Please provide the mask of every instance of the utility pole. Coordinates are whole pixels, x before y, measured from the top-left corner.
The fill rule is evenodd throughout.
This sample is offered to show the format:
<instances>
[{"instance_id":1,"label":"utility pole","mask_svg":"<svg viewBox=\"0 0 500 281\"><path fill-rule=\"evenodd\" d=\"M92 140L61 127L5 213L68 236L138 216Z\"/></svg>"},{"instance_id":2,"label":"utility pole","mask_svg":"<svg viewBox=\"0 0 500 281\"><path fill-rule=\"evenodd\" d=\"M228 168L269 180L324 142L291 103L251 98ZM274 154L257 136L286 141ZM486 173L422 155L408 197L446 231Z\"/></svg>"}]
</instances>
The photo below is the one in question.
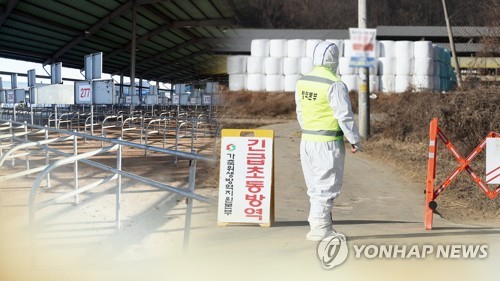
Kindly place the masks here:
<instances>
[{"instance_id":1,"label":"utility pole","mask_svg":"<svg viewBox=\"0 0 500 281\"><path fill-rule=\"evenodd\" d=\"M446 1L447 0L442 0L443 7L447 28L450 44L451 51L455 62L455 69L457 76L457 84L460 89L462 81L461 75L460 68L457 55L456 54L454 42L453 35L451 27L447 10Z\"/></svg>"},{"instance_id":2,"label":"utility pole","mask_svg":"<svg viewBox=\"0 0 500 281\"><path fill-rule=\"evenodd\" d=\"M366 67L361 67L359 70L359 75L361 79L361 83L359 88L358 97L358 119L360 134L363 139L367 140L370 136L370 111L369 88L369 69ZM366 29L367 16L366 7L366 0L358 0L358 28L362 29Z\"/></svg>"}]
</instances>

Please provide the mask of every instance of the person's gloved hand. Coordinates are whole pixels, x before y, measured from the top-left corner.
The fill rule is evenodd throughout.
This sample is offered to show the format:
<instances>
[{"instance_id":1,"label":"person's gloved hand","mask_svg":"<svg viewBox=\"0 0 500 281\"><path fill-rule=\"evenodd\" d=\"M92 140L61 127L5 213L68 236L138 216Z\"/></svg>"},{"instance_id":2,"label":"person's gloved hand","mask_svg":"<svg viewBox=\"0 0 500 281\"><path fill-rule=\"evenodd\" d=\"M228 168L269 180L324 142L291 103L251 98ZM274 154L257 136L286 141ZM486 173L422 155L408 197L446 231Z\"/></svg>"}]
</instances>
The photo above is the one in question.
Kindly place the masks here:
<instances>
[{"instance_id":1,"label":"person's gloved hand","mask_svg":"<svg viewBox=\"0 0 500 281\"><path fill-rule=\"evenodd\" d=\"M363 149L360 143L359 142L355 144L351 144L351 149L352 153L355 153L359 151L359 152L363 152Z\"/></svg>"}]
</instances>

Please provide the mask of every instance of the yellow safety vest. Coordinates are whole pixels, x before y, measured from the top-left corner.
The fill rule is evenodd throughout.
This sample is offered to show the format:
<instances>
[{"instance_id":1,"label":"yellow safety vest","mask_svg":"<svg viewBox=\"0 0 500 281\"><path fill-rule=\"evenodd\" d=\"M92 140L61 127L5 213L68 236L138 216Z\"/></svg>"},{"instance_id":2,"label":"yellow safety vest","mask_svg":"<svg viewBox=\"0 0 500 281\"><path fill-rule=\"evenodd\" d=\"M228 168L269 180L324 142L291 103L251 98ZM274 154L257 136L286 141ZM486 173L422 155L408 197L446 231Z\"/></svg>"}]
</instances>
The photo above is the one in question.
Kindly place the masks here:
<instances>
[{"instance_id":1,"label":"yellow safety vest","mask_svg":"<svg viewBox=\"0 0 500 281\"><path fill-rule=\"evenodd\" d=\"M311 141L323 142L343 139L343 133L339 126L337 119L334 118L332 109L328 101L328 90L333 83L341 81L340 78L325 67L315 67L312 72L304 76L297 82L296 91L299 96L298 98L302 111L302 140Z\"/></svg>"}]
</instances>

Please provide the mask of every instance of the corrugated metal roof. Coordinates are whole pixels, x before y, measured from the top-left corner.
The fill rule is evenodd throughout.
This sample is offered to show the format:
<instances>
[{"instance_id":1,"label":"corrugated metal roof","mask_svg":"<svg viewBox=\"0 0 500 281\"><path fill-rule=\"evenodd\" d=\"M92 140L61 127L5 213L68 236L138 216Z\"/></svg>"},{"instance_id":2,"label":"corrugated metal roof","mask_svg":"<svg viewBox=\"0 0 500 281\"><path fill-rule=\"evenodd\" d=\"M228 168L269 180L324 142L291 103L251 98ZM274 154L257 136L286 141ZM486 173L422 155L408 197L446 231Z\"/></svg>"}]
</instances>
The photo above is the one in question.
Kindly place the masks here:
<instances>
[{"instance_id":1,"label":"corrugated metal roof","mask_svg":"<svg viewBox=\"0 0 500 281\"><path fill-rule=\"evenodd\" d=\"M185 80L202 75L210 75L215 72L205 62L217 57L211 50L212 44L200 43L199 39L225 37L224 30L238 25L236 9L244 9L249 6L246 0L172 0L168 1L148 0L87 0L83 1L63 0L54 1L44 0L37 1L23 0L12 1L0 0L0 56L9 58L29 60L44 63L60 61L67 67L83 68L83 56L89 53L102 51L105 56L103 67L105 72L116 74L123 73L128 76L130 72L131 52L132 8L135 2L137 8L136 27L137 34L136 76L151 80L161 78L165 81L170 80Z\"/></svg>"}]
</instances>

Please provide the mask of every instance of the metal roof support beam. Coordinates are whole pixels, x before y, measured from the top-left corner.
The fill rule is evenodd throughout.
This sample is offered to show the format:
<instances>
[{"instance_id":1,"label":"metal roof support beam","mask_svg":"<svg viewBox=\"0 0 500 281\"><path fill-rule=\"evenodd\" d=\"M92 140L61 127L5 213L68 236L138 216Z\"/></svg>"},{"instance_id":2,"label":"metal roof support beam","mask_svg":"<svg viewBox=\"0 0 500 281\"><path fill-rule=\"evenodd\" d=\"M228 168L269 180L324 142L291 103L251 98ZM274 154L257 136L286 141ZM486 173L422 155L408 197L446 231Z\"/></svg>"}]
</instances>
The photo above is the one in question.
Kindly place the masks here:
<instances>
[{"instance_id":1,"label":"metal roof support beam","mask_svg":"<svg viewBox=\"0 0 500 281\"><path fill-rule=\"evenodd\" d=\"M138 43L146 41L168 30L173 28L170 26L160 26L160 27L136 39L136 43ZM129 43L124 45L120 48L115 50L108 54L104 56L105 60L113 57L126 50L130 49L132 43Z\"/></svg>"},{"instance_id":2,"label":"metal roof support beam","mask_svg":"<svg viewBox=\"0 0 500 281\"><path fill-rule=\"evenodd\" d=\"M240 24L241 22L241 15L240 15L236 6L232 0L226 0L227 6L230 7L230 8L234 15L234 17Z\"/></svg>"},{"instance_id":3,"label":"metal roof support beam","mask_svg":"<svg viewBox=\"0 0 500 281\"><path fill-rule=\"evenodd\" d=\"M178 59L170 61L166 61L165 64L169 64L166 66L169 66L178 62L187 60L206 54L210 53L213 50L209 49L204 49L200 51ZM156 71L162 68L162 66L160 66L153 69L151 69L141 74L143 76L148 74L154 71ZM163 78L166 76L163 76L159 78Z\"/></svg>"},{"instance_id":4,"label":"metal roof support beam","mask_svg":"<svg viewBox=\"0 0 500 281\"><path fill-rule=\"evenodd\" d=\"M172 20L167 16L160 12L155 8L149 5L144 5L144 9L148 10L149 11L154 14L160 18L164 21L165 21L167 25L171 26L172 24Z\"/></svg>"},{"instance_id":5,"label":"metal roof support beam","mask_svg":"<svg viewBox=\"0 0 500 281\"><path fill-rule=\"evenodd\" d=\"M192 39L174 47L168 49L157 54L152 57L148 58L137 63L136 66L138 66L151 62L167 55L171 53L180 49L182 49L196 43L196 39ZM124 72L128 71L130 68L130 66L119 71L120 72Z\"/></svg>"},{"instance_id":6,"label":"metal roof support beam","mask_svg":"<svg viewBox=\"0 0 500 281\"><path fill-rule=\"evenodd\" d=\"M129 0L121 6L109 14L87 29L86 32L81 34L73 39L72 41L68 43L62 48L45 61L44 64L50 63L53 60L58 58L72 48L85 39L85 37L89 36L96 32L104 26L108 24L111 20L121 15L132 7L134 3L134 0Z\"/></svg>"},{"instance_id":7,"label":"metal roof support beam","mask_svg":"<svg viewBox=\"0 0 500 281\"><path fill-rule=\"evenodd\" d=\"M7 3L6 9L5 10L0 17L0 28L1 28L7 19L8 17L11 13L13 9L14 9L18 2L18 0L9 0Z\"/></svg>"},{"instance_id":8,"label":"metal roof support beam","mask_svg":"<svg viewBox=\"0 0 500 281\"><path fill-rule=\"evenodd\" d=\"M211 19L207 20L193 20L179 21L173 22L173 26L177 28L195 27L216 26L232 26L237 24L235 20L233 19Z\"/></svg>"}]
</instances>

